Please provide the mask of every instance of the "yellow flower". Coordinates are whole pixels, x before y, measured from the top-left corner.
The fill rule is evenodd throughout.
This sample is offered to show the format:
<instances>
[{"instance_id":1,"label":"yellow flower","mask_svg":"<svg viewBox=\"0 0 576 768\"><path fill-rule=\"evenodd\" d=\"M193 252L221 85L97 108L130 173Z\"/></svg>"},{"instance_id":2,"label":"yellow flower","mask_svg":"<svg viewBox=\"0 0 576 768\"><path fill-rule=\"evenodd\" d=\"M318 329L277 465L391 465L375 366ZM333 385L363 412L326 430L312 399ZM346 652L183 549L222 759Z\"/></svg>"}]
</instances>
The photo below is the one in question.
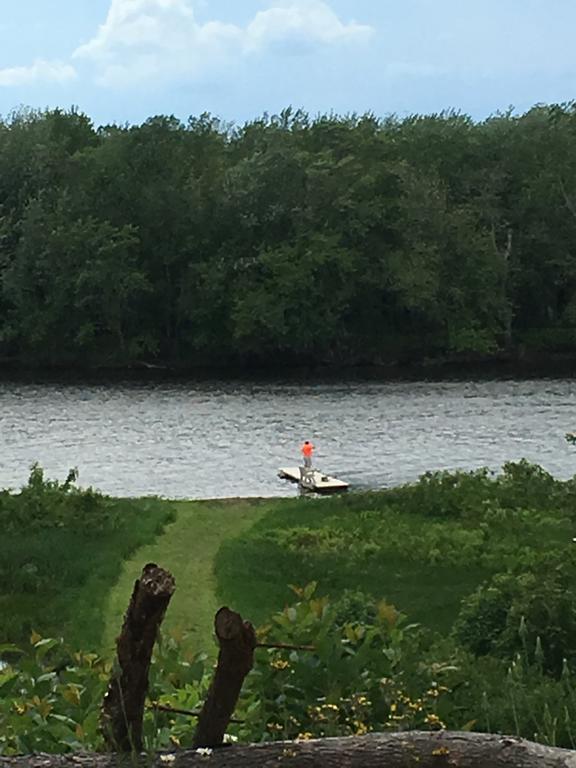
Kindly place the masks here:
<instances>
[{"instance_id":1,"label":"yellow flower","mask_svg":"<svg viewBox=\"0 0 576 768\"><path fill-rule=\"evenodd\" d=\"M274 669L279 670L283 670L288 669L290 665L288 661L283 660L279 659L276 659L271 662L270 661L270 666Z\"/></svg>"},{"instance_id":2,"label":"yellow flower","mask_svg":"<svg viewBox=\"0 0 576 768\"><path fill-rule=\"evenodd\" d=\"M445 728L445 725L435 713L429 713L424 719L427 724L441 728Z\"/></svg>"}]
</instances>

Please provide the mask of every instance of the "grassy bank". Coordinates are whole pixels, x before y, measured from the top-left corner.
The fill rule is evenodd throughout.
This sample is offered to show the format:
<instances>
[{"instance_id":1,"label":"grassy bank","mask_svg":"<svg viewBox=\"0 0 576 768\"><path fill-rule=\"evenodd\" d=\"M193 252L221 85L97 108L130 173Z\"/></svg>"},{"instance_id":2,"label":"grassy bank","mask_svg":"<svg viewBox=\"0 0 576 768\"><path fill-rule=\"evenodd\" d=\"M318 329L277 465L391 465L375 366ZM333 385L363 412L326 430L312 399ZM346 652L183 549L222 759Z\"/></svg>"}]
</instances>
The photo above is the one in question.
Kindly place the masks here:
<instances>
[{"instance_id":1,"label":"grassy bank","mask_svg":"<svg viewBox=\"0 0 576 768\"><path fill-rule=\"evenodd\" d=\"M153 542L138 550L131 559L124 563L120 579L110 593L105 613L104 651L110 653L132 590L134 582L146 562L155 562L171 571L175 576L177 588L166 616L164 628L180 637L186 637L185 644L195 650L213 650L212 630L214 615L218 607L217 582L214 570L214 560L222 544L241 536L274 505L258 500L228 500L207 502L175 502L176 519Z\"/></svg>"},{"instance_id":2,"label":"grassy bank","mask_svg":"<svg viewBox=\"0 0 576 768\"><path fill-rule=\"evenodd\" d=\"M382 492L324 499L299 499L274 502L260 520L241 537L224 542L215 560L219 595L254 621L262 621L292 598L288 584L304 585L317 580L319 593L336 598L353 589L377 599L386 598L411 618L437 631L449 632L460 610L462 600L494 574L530 567L548 555L568 563L572 562L576 491L574 483L559 483L538 469L522 464L512 465L497 479L484 472L429 476L414 485Z\"/></svg>"},{"instance_id":3,"label":"grassy bank","mask_svg":"<svg viewBox=\"0 0 576 768\"><path fill-rule=\"evenodd\" d=\"M19 642L29 636L32 630L44 635L63 635L76 647L95 648L101 643L102 625L101 620L107 595L119 578L123 561L145 544L153 540L174 516L172 505L153 499L132 500L110 499L90 490L81 491L70 482L61 483L45 480L40 468L34 468L27 486L18 494L0 493L0 634L4 641Z\"/></svg>"},{"instance_id":4,"label":"grassy bank","mask_svg":"<svg viewBox=\"0 0 576 768\"><path fill-rule=\"evenodd\" d=\"M0 494L0 513L8 538L2 553L15 573L2 572L3 630L65 634L72 645L102 642L109 653L135 579L144 563L154 560L174 572L178 588L164 624L176 639L159 645L152 668L150 698L172 707L195 709L204 700L213 664L193 655L196 650L214 651L211 628L215 608L226 603L257 624L269 647L259 647L239 703L237 735L243 740L360 734L370 731L439 728L498 731L574 748L576 641L576 480L561 483L536 466L524 462L506 465L497 477L487 471L427 474L418 483L382 492L324 499L242 500L173 503L153 500L116 501L64 484L47 483L37 470L21 495ZM54 659L67 653L61 645L32 638L26 655L0 673L0 752L99 748L98 713L109 674L91 654L70 654L63 674L53 674ZM190 744L190 718L153 714L146 719L147 748ZM84 691L81 697L70 696L71 681ZM45 718L47 702L55 717Z\"/></svg>"},{"instance_id":5,"label":"grassy bank","mask_svg":"<svg viewBox=\"0 0 576 768\"><path fill-rule=\"evenodd\" d=\"M193 502L170 502L158 500L114 500L47 481L37 472L19 496L2 495L0 510L5 531L0 543L1 578L0 583L1 632L6 639L17 640L31 631L64 634L69 643L111 651L134 583L144 563L154 561L174 572L178 586L164 626L181 636L187 635L186 644L196 650L212 649L212 619L217 606L227 603L258 624L292 600L291 586L318 582L318 593L337 599L354 590L373 600L385 598L416 621L443 634L451 630L463 603L481 583L500 573L529 568L549 555L568 564L573 560L576 489L573 483L559 483L534 466L509 465L497 479L486 472L426 476L417 484L383 492L322 499L306 498Z\"/></svg>"}]
</instances>

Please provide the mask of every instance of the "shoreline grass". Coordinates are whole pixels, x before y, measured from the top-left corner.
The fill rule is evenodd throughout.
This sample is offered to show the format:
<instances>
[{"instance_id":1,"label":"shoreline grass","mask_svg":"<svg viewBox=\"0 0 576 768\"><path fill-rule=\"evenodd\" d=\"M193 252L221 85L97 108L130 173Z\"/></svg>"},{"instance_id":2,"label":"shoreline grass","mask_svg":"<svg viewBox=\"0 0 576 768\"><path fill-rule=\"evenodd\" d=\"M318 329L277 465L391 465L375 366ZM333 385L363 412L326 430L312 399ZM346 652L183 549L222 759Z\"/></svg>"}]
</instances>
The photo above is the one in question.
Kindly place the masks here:
<instances>
[{"instance_id":1,"label":"shoreline grass","mask_svg":"<svg viewBox=\"0 0 576 768\"><path fill-rule=\"evenodd\" d=\"M37 473L20 494L11 495L3 492L0 496L0 520L3 534L0 538L0 632L4 641L18 644L27 641L33 631L44 636L64 636L73 647L92 649L98 647L102 636L102 615L108 592L118 580L122 562L158 535L173 516L171 504L164 504L155 499L110 499L88 491L73 490L43 480L42 475Z\"/></svg>"},{"instance_id":2,"label":"shoreline grass","mask_svg":"<svg viewBox=\"0 0 576 768\"><path fill-rule=\"evenodd\" d=\"M417 622L436 632L450 633L461 608L461 602L496 573L527 570L548 556L569 564L573 556L575 483L556 481L538 468L522 462L505 466L503 475L495 477L483 469L473 473L440 473L426 476L418 483L385 491L324 499L296 499L274 504L244 536L224 542L215 559L219 594L232 602L245 617L255 622L262 622L291 599L289 584L302 587L313 581L318 583L317 593L337 599L349 591L363 592L368 598L385 599Z\"/></svg>"},{"instance_id":3,"label":"shoreline grass","mask_svg":"<svg viewBox=\"0 0 576 768\"><path fill-rule=\"evenodd\" d=\"M176 591L167 612L163 629L182 637L186 636L185 645L195 651L210 652L215 649L212 630L215 611L220 607L216 576L213 571L214 561L222 543L238 537L253 525L269 509L270 503L267 499L234 499L169 502L176 512L176 518L155 541L137 550L123 566L120 578L109 594L104 614L103 653L111 656L114 646L114 641L120 630L124 613L128 605L134 582L138 577L144 564L154 562L172 572L176 580Z\"/></svg>"},{"instance_id":4,"label":"shoreline grass","mask_svg":"<svg viewBox=\"0 0 576 768\"><path fill-rule=\"evenodd\" d=\"M13 569L0 598L5 628L22 626L21 637L31 630L62 633L71 644L100 649L107 656L112 655L134 584L146 562L155 562L174 573L177 588L163 626L185 640L188 649L213 653L212 623L215 610L226 603L254 623L264 622L293 598L289 586L318 582L318 593L337 599L351 589L375 599L385 598L410 617L436 631L449 632L460 609L460 605L485 579L519 565L527 567L548 554L571 561L575 519L576 483L556 481L539 468L522 462L505 466L503 475L497 477L485 470L468 473L438 473L424 476L417 484L371 493L353 493L343 497L239 498L207 500L110 499L45 481L37 472L20 496L4 495L6 530L1 547ZM37 517L38 525L30 527L31 514Z\"/></svg>"}]
</instances>

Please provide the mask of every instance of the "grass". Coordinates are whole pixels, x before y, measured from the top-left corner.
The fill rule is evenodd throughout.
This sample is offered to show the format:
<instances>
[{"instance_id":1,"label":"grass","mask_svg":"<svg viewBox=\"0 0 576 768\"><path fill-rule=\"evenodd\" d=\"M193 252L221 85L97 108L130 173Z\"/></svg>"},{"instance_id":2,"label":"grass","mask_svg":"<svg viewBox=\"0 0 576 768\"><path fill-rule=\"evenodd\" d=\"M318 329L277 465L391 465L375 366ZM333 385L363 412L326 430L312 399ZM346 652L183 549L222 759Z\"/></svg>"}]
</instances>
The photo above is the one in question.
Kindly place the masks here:
<instances>
[{"instance_id":1,"label":"grass","mask_svg":"<svg viewBox=\"0 0 576 768\"><path fill-rule=\"evenodd\" d=\"M572 557L575 487L531 475L522 464L519 470L513 469L497 481L480 473L441 477L403 488L377 493L317 500L307 499L276 501L255 525L241 537L223 543L216 558L219 593L255 623L263 621L290 600L289 583L301 587L312 581L318 582L318 593L337 598L350 589L392 602L411 619L442 633L449 632L460 610L462 599L470 595L481 583L497 572L531 567L536 559L550 554L567 560Z\"/></svg>"},{"instance_id":2,"label":"grass","mask_svg":"<svg viewBox=\"0 0 576 768\"><path fill-rule=\"evenodd\" d=\"M530 565L547 551L567 561L572 557L576 483L556 481L538 468L522 463L510 466L497 481L485 472L429 476L417 484L383 492L322 499L307 498L190 502L152 500L113 500L46 482L37 470L19 497L0 493L0 519L5 527L0 542L0 630L5 640L17 640L31 631L63 634L70 644L112 652L135 581L145 563L153 561L173 572L178 585L163 626L179 636L187 636L186 644L194 650L214 651L212 628L214 612L225 603L256 624L261 623L294 598L289 586L318 582L318 592L336 598L351 589L375 598L386 598L414 620L444 633L450 630L464 598L493 573Z\"/></svg>"},{"instance_id":3,"label":"grass","mask_svg":"<svg viewBox=\"0 0 576 768\"><path fill-rule=\"evenodd\" d=\"M358 590L377 599L384 598L408 614L410 618L439 630L449 629L458 613L460 601L490 575L490 569L477 564L445 565L391 551L382 544L381 549L367 557L347 539L346 533L354 529L367 541L375 542L375 536L352 515L341 500L278 503L243 537L224 543L217 556L216 569L219 576L218 592L255 623L263 622L275 611L292 600L293 593L289 585L304 586L313 581L318 582L318 593L337 597L348 590ZM306 541L306 530L345 534L339 539L336 535L333 547L323 548L320 537ZM403 534L426 531L426 521L417 517L403 521ZM292 539L283 535L291 531L297 532Z\"/></svg>"},{"instance_id":4,"label":"grass","mask_svg":"<svg viewBox=\"0 0 576 768\"><path fill-rule=\"evenodd\" d=\"M135 582L144 564L154 562L170 571L176 578L176 590L168 610L163 627L179 636L186 636L186 645L194 650L210 652L214 650L212 631L214 615L220 604L214 562L221 545L242 535L269 510L271 503L258 500L228 500L204 502L173 502L177 517L155 541L138 550L131 559L124 563L119 581L109 594L106 608L103 650L107 655L111 653Z\"/></svg>"},{"instance_id":5,"label":"grass","mask_svg":"<svg viewBox=\"0 0 576 768\"><path fill-rule=\"evenodd\" d=\"M260 738L270 717L280 725L299 713L294 732L325 728L314 714L329 696L332 682L339 688L348 681L351 694L333 693L343 703L369 698L377 703L370 716L355 708L353 718L366 716L370 727L396 711L388 701L391 690L430 691L431 680L443 680L441 701L434 700L434 712L452 729L472 722L478 730L496 730L573 747L569 724L572 708L570 671L576 662L574 639L576 552L572 539L576 524L576 480L558 482L540 468L524 463L506 465L497 478L484 470L473 473L431 474L412 485L381 492L324 499L243 500L187 502L113 500L45 482L37 472L20 496L0 492L0 630L24 625L45 632L42 622L72 643L94 648L93 638L100 638L109 657L135 580L146 562L154 561L175 573L177 588L164 625L181 640L180 647L164 645L162 671L152 684L176 705L195 709L202 696L197 676L212 664L180 664L189 650L215 652L211 634L214 611L225 603L255 623L270 622L271 640L313 643L316 654L259 651L239 717L252 728L249 738ZM25 667L17 685L31 713L43 706L47 679L56 685L67 683ZM5 686L4 713L27 739L27 729ZM425 630L398 621L393 611L373 600L385 597ZM318 587L300 591L297 606L289 584L302 586L314 581ZM473 594L477 586L496 573L488 588ZM330 595L331 607L323 611L320 595ZM48 646L39 643L34 652L40 660ZM355 719L339 720L345 733ZM61 695L60 702L67 707L71 699Z\"/></svg>"},{"instance_id":6,"label":"grass","mask_svg":"<svg viewBox=\"0 0 576 768\"><path fill-rule=\"evenodd\" d=\"M15 526L0 538L0 633L4 641L18 642L29 637L32 630L44 636L63 636L74 646L81 648L96 648L101 640L102 624L101 619L107 594L119 578L122 562L141 546L155 538L171 516L171 505L153 500L103 500L97 514L102 517L96 528L86 530L82 523L82 515L54 526L31 522ZM72 497L69 510L72 515L75 501ZM50 513L50 503L46 507L46 518Z\"/></svg>"}]
</instances>

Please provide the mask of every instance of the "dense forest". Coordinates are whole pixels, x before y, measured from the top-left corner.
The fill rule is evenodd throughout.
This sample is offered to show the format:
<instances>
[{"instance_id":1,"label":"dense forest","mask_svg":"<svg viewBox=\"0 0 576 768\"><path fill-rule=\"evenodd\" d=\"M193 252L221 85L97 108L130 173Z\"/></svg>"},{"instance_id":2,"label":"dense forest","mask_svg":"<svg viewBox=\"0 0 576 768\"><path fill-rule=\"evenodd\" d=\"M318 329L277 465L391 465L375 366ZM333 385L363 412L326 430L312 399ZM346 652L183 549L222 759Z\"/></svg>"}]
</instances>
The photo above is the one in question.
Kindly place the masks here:
<instances>
[{"instance_id":1,"label":"dense forest","mask_svg":"<svg viewBox=\"0 0 576 768\"><path fill-rule=\"evenodd\" d=\"M561 355L573 350L576 337L576 103L535 107L522 116L509 112L478 122L460 113L394 118L325 115L314 117L290 109L234 127L205 114L183 123L170 116L153 117L140 126L96 126L77 110L19 111L0 120L0 359L20 364L73 366L125 366L141 363L182 367L263 364L391 365L429 361Z\"/></svg>"}]
</instances>

